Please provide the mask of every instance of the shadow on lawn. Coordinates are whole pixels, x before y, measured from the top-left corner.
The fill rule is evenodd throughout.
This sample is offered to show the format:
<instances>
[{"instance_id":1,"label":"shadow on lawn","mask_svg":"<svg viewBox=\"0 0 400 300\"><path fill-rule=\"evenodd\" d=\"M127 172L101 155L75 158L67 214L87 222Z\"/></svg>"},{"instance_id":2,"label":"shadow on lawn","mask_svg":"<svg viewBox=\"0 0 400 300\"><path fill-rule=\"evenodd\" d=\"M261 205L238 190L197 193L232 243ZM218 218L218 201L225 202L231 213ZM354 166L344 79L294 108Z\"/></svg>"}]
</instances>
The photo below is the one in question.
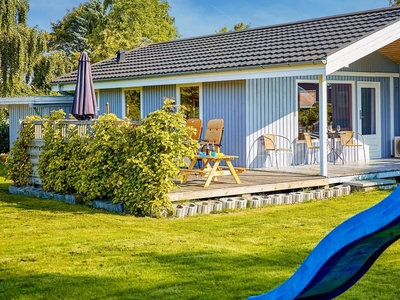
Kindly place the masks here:
<instances>
[{"instance_id":1,"label":"shadow on lawn","mask_svg":"<svg viewBox=\"0 0 400 300\"><path fill-rule=\"evenodd\" d=\"M73 212L77 213L98 214L98 213L105 214L117 214L113 212L97 209L92 208L84 205L77 205L69 204L63 201L58 201L50 199L36 198L23 195L16 195L8 193L8 187L12 184L2 182L2 179L0 179L0 200L1 202L13 204L13 207L16 207L20 209L32 210L36 210L56 212Z\"/></svg>"},{"instance_id":2,"label":"shadow on lawn","mask_svg":"<svg viewBox=\"0 0 400 300\"><path fill-rule=\"evenodd\" d=\"M250 296L266 292L286 280L286 273L292 273L302 259L303 253L293 253L289 260L286 253L281 252L256 254L240 254L227 251L181 252L169 255L164 255L159 252L136 253L147 263L136 264L128 259L122 264L110 265L106 260L103 266L89 266L84 270L76 270L72 272L85 274L88 268L97 273L112 274L116 277L102 276L67 275L60 273L51 273L27 275L7 275L12 269L7 269L7 264L3 268L3 275L0 281L0 291L5 299L32 299L36 298L45 299L221 299L244 299ZM377 296L386 294L388 300L393 294L389 295L388 290L392 289L395 293L399 291L396 281L390 280L387 285L380 286L379 282L359 281L349 294L354 299L361 295ZM385 274L396 274L398 267L389 265L385 270ZM25 262L32 265L37 262Z\"/></svg>"},{"instance_id":3,"label":"shadow on lawn","mask_svg":"<svg viewBox=\"0 0 400 300\"><path fill-rule=\"evenodd\" d=\"M126 261L123 265L119 264L111 266L104 260L104 266L89 267L92 271L105 274L114 274L114 278L103 276L66 275L61 273L52 273L25 275L14 275L9 274L14 268L7 269L7 264L2 270L3 275L0 281L0 291L5 299L32 299L37 297L43 299L243 299L255 293L263 292L270 287L286 279L275 274L286 270L287 266L282 267L283 253L278 253L271 259L265 255L257 258L253 255L217 251L191 252L180 252L169 255L163 255L161 250L156 253L152 252L138 253L141 257L141 261L149 263L136 265L131 261ZM26 269L32 268L36 261L26 261ZM271 272L273 279L264 279ZM74 270L83 274L86 270Z\"/></svg>"}]
</instances>

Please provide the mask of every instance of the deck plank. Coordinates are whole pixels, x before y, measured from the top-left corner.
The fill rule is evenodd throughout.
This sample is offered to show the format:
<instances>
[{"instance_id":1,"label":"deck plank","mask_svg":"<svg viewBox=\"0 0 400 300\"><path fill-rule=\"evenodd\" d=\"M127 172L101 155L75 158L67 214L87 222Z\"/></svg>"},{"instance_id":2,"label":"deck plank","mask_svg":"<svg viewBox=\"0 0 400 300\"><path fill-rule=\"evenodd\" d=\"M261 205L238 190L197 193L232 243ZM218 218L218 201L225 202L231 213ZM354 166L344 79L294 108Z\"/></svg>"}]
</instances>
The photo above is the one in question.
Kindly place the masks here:
<instances>
[{"instance_id":1,"label":"deck plank","mask_svg":"<svg viewBox=\"0 0 400 300\"><path fill-rule=\"evenodd\" d=\"M171 201L203 199L233 196L246 194L269 193L281 192L299 189L304 189L322 187L329 185L342 183L351 180L364 180L370 178L389 178L400 177L400 159L390 158L374 160L353 162L349 162L344 165L340 164L328 164L328 177L319 176L319 164L290 167L281 167L278 171L274 168L266 168L261 170L249 169L239 175L242 184L237 184L231 176L218 177L218 181L211 182L210 186L205 188L204 185L206 178L196 177L191 174L186 184L182 185L177 185L181 187L173 191L169 194Z\"/></svg>"}]
</instances>

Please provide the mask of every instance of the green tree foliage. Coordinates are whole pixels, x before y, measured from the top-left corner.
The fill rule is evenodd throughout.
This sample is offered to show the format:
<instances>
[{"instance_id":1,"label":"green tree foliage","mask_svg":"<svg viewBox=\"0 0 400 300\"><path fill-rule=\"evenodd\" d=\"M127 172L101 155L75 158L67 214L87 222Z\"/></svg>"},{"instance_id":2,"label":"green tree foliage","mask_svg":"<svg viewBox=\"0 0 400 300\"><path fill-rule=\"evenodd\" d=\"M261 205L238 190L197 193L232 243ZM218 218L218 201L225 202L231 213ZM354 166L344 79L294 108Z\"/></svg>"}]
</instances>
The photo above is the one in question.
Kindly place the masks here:
<instances>
[{"instance_id":1,"label":"green tree foliage","mask_svg":"<svg viewBox=\"0 0 400 300\"><path fill-rule=\"evenodd\" d=\"M26 25L27 15L29 8L29 4L28 0L0 0L0 66L1 70L0 87L0 93L3 97L8 96L25 95L34 93L30 84L33 74L34 68L39 61L42 53L46 50L46 44L45 35L43 31L38 32L35 28L31 28Z\"/></svg>"},{"instance_id":2,"label":"green tree foliage","mask_svg":"<svg viewBox=\"0 0 400 300\"><path fill-rule=\"evenodd\" d=\"M217 33L223 33L237 31L249 29L251 27L251 23L250 23L246 25L242 22L240 23L235 24L233 28L229 30L228 30L226 26L222 28L218 31L215 32Z\"/></svg>"},{"instance_id":3,"label":"green tree foliage","mask_svg":"<svg viewBox=\"0 0 400 300\"><path fill-rule=\"evenodd\" d=\"M94 63L109 57L114 56L117 51L121 49L132 49L140 45L145 41L159 42L166 41L179 37L177 30L174 24L175 19L168 14L170 7L167 1L161 0L91 0L68 12L63 19L52 25L50 48L55 50L64 49L68 55L85 50L91 54L91 62Z\"/></svg>"},{"instance_id":4,"label":"green tree foliage","mask_svg":"<svg viewBox=\"0 0 400 300\"><path fill-rule=\"evenodd\" d=\"M41 58L38 63L34 67L34 76L32 80L32 84L36 89L38 93L45 94L50 94L51 90L50 81L54 78L70 72L77 68L78 58L74 56L69 56L62 50L61 50L43 54Z\"/></svg>"},{"instance_id":5,"label":"green tree foliage","mask_svg":"<svg viewBox=\"0 0 400 300\"><path fill-rule=\"evenodd\" d=\"M101 0L91 0L70 11L67 11L67 13L62 20L59 20L55 23L51 23L52 29L50 36L49 47L53 50L63 50L70 56L85 51L92 52L93 44L92 40L96 40L96 38L105 27L106 19L106 9Z\"/></svg>"},{"instance_id":6,"label":"green tree foliage","mask_svg":"<svg viewBox=\"0 0 400 300\"><path fill-rule=\"evenodd\" d=\"M394 6L400 5L400 0L389 0L389 5Z\"/></svg>"}]
</instances>

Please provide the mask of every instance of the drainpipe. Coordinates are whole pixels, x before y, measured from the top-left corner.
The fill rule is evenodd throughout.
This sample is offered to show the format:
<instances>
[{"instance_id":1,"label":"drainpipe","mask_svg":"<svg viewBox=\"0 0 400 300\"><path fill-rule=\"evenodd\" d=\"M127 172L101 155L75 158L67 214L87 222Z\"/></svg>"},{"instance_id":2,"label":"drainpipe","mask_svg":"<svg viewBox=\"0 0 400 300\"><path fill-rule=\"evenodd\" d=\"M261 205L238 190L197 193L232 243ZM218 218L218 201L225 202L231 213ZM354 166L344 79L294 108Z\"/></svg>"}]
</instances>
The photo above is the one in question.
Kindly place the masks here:
<instances>
[{"instance_id":1,"label":"drainpipe","mask_svg":"<svg viewBox=\"0 0 400 300\"><path fill-rule=\"evenodd\" d=\"M318 76L319 82L319 119L320 147L320 175L327 177L327 163L328 165L327 158L327 125L328 121L327 114L327 81L326 74L322 74Z\"/></svg>"}]
</instances>

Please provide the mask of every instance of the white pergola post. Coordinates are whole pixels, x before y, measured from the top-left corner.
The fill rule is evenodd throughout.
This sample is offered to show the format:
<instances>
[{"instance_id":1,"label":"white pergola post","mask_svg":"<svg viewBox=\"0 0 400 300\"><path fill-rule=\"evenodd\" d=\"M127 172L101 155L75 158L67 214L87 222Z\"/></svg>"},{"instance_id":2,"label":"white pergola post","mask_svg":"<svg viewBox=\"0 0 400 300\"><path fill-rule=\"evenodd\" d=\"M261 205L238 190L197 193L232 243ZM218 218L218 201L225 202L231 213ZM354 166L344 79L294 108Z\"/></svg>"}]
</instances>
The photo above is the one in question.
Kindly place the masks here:
<instances>
[{"instance_id":1,"label":"white pergola post","mask_svg":"<svg viewBox=\"0 0 400 300\"><path fill-rule=\"evenodd\" d=\"M328 174L327 169L327 142L326 144L327 138L327 126L328 122L327 115L327 87L326 74L322 74L318 76L319 80L319 126L320 148L320 175L327 177Z\"/></svg>"}]
</instances>

